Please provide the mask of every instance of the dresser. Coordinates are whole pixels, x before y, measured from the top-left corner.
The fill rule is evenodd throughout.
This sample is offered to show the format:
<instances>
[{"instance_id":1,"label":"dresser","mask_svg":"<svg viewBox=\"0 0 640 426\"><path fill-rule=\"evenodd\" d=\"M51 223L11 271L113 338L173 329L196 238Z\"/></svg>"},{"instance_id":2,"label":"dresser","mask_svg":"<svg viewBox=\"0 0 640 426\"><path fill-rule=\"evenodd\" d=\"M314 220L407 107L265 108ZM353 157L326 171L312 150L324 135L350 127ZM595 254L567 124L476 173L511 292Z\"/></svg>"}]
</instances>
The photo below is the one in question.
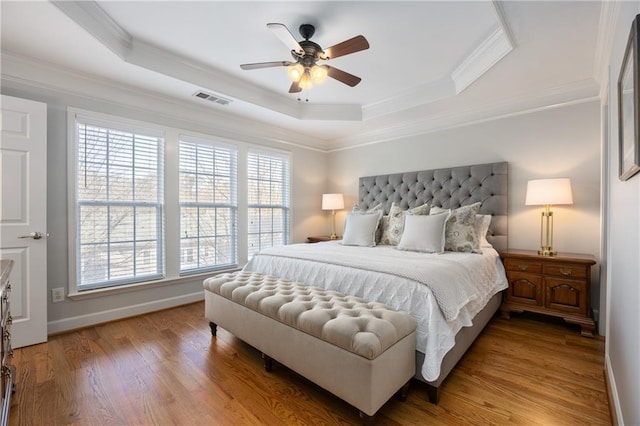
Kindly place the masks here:
<instances>
[{"instance_id":1,"label":"dresser","mask_svg":"<svg viewBox=\"0 0 640 426\"><path fill-rule=\"evenodd\" d=\"M581 254L561 254L551 257L538 255L536 251L518 250L508 250L501 253L506 271L509 287L504 294L501 310L503 318L509 318L511 312L519 312L528 311L563 318L566 322L580 325L582 336L594 337L595 323L592 318L590 302L591 268L596 262L593 256Z\"/></svg>"},{"instance_id":2,"label":"dresser","mask_svg":"<svg viewBox=\"0 0 640 426\"><path fill-rule=\"evenodd\" d=\"M1 380L2 404L1 416L0 421L3 426L8 424L9 413L11 402L11 398L14 388L15 367L8 362L13 355L11 347L11 335L10 328L12 320L10 312L10 304L9 299L11 288L9 277L13 264L13 260L0 260L0 333L2 337L2 341L0 349L0 355L2 362L0 369Z\"/></svg>"}]
</instances>

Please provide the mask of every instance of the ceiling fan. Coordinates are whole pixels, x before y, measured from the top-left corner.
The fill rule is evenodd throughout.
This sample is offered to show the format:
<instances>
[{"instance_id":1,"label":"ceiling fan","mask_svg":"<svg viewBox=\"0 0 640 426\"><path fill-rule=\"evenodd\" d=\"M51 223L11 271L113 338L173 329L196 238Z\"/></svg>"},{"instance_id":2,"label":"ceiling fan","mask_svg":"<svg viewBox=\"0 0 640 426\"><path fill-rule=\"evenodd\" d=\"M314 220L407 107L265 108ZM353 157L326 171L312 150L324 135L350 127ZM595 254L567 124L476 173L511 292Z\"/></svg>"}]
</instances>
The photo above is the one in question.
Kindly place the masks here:
<instances>
[{"instance_id":1,"label":"ceiling fan","mask_svg":"<svg viewBox=\"0 0 640 426\"><path fill-rule=\"evenodd\" d=\"M325 49L310 39L315 32L315 27L310 24L303 24L299 26L299 31L304 40L298 42L284 24L278 23L270 23L266 26L282 41L290 48L294 61L280 61L244 64L239 66L244 70L248 70L281 66L288 67L288 74L292 82L289 93L296 93L304 89L310 89L314 83L321 83L328 76L352 87L356 86L361 80L361 78L326 64L318 64L319 61L325 61L360 51L368 49L370 45L364 36L359 35Z\"/></svg>"}]
</instances>

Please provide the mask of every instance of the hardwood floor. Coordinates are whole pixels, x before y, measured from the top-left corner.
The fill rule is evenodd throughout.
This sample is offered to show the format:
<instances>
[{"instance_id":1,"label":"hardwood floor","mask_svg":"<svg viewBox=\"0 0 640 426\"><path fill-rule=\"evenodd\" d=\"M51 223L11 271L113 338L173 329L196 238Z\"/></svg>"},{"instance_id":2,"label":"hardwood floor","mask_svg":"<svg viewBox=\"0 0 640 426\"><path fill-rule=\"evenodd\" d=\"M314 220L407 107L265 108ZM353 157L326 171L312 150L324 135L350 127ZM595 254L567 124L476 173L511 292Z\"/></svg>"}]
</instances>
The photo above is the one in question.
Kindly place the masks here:
<instances>
[{"instance_id":1,"label":"hardwood floor","mask_svg":"<svg viewBox=\"0 0 640 426\"><path fill-rule=\"evenodd\" d=\"M267 425L296 424L305 425L360 424L357 410L286 368L276 365L272 373L264 372L260 353L219 327L217 338L212 338L203 313L205 304L198 303L50 337L48 343L15 350L14 364L17 368L17 391L13 397L10 415L10 425L76 424L80 425L169 424L192 425ZM432 405L426 399L426 387L413 381L406 403L393 399L382 408L374 420L376 425L495 425L510 424L533 425L610 425L609 411L603 376L604 340L584 338L574 326L524 315L512 315L512 320L494 319L442 386L439 405Z\"/></svg>"}]
</instances>

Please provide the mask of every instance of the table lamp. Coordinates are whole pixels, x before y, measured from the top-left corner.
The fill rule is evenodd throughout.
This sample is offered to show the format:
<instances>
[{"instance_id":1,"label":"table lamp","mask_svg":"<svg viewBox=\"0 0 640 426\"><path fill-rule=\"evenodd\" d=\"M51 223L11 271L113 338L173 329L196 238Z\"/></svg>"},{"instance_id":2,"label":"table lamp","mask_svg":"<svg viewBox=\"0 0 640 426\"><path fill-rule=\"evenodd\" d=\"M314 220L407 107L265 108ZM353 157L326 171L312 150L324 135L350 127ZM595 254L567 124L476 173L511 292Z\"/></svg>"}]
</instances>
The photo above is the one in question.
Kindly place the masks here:
<instances>
[{"instance_id":1,"label":"table lamp","mask_svg":"<svg viewBox=\"0 0 640 426\"><path fill-rule=\"evenodd\" d=\"M339 210L344 208L343 194L339 193L331 193L327 194L323 194L322 199L322 210L332 210L332 231L330 237L332 239L337 239L338 237L335 231L335 211Z\"/></svg>"},{"instance_id":2,"label":"table lamp","mask_svg":"<svg viewBox=\"0 0 640 426\"><path fill-rule=\"evenodd\" d=\"M570 178L556 178L552 179L528 180L525 205L541 205L545 206L541 216L541 247L537 254L544 256L554 256L558 253L553 249L553 213L551 210L551 205L562 205L573 204L571 185Z\"/></svg>"}]
</instances>

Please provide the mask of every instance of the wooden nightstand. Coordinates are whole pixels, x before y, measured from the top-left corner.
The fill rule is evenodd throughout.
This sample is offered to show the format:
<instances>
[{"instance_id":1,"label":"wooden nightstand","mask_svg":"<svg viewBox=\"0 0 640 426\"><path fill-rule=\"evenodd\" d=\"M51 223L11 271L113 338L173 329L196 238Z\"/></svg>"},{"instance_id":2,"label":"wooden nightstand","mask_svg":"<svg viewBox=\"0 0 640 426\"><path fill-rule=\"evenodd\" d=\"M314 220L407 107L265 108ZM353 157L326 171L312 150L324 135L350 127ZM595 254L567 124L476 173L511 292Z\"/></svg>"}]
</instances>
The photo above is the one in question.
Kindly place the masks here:
<instances>
[{"instance_id":1,"label":"wooden nightstand","mask_svg":"<svg viewBox=\"0 0 640 426\"><path fill-rule=\"evenodd\" d=\"M335 239L331 239L330 236L310 236L312 237L307 237L307 241L310 243L314 243L321 242L338 240L342 239L339 237Z\"/></svg>"},{"instance_id":2,"label":"wooden nightstand","mask_svg":"<svg viewBox=\"0 0 640 426\"><path fill-rule=\"evenodd\" d=\"M508 250L501 253L510 287L505 291L501 311L503 317L508 319L511 311L520 312L526 311L555 316L563 318L566 322L580 325L582 336L594 337L595 323L591 316L590 296L591 268L596 262L594 256L577 254L561 254L551 257L538 255L536 251L516 250Z\"/></svg>"}]
</instances>

